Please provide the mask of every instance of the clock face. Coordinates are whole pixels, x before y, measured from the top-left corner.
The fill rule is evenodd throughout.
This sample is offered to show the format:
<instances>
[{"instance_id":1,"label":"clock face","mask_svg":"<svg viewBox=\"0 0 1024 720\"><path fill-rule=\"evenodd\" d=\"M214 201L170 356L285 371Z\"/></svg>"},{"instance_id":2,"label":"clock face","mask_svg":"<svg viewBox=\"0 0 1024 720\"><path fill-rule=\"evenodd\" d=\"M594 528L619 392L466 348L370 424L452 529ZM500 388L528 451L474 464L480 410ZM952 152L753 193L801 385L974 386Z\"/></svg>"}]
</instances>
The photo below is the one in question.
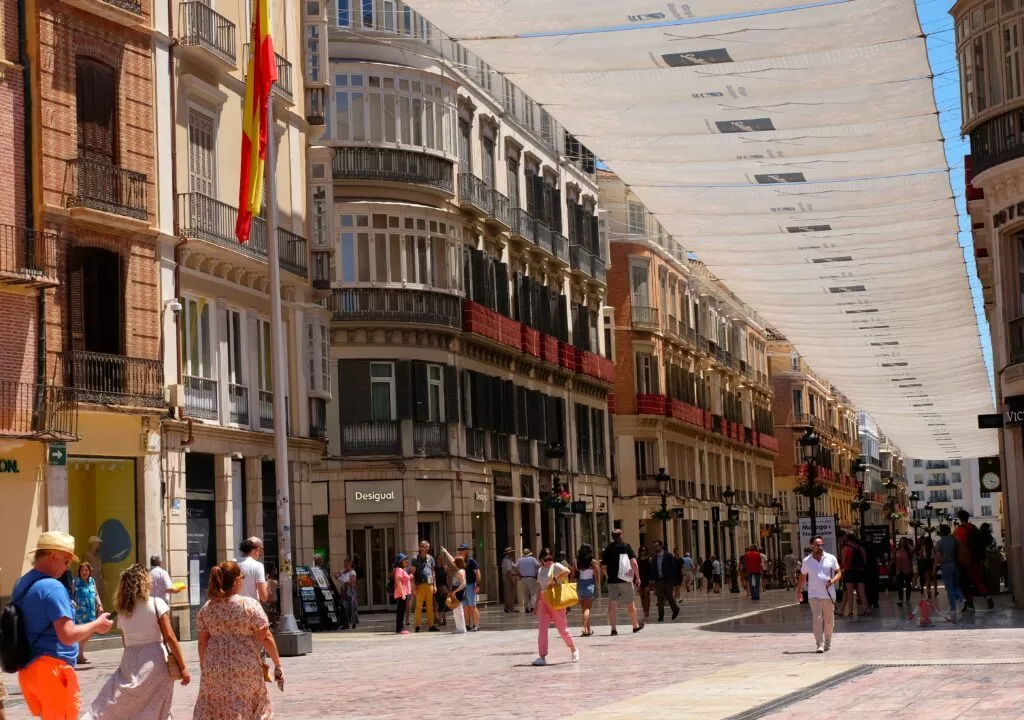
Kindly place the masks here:
<instances>
[{"instance_id":1,"label":"clock face","mask_svg":"<svg viewBox=\"0 0 1024 720\"><path fill-rule=\"evenodd\" d=\"M998 475L989 471L982 476L981 481L982 486L987 490L992 491L998 489L1000 485L1000 479Z\"/></svg>"}]
</instances>

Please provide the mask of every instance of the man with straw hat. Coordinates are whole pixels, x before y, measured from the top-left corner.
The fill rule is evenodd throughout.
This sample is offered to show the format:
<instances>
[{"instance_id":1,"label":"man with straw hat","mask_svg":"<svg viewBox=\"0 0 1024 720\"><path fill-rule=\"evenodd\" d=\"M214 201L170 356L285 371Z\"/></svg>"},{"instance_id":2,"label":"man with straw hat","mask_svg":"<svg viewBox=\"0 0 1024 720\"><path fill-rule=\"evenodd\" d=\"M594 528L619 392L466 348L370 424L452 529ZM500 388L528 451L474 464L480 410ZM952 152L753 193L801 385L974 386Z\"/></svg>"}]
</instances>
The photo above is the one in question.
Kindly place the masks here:
<instances>
[{"instance_id":1,"label":"man with straw hat","mask_svg":"<svg viewBox=\"0 0 1024 720\"><path fill-rule=\"evenodd\" d=\"M75 613L68 591L58 579L68 570L71 563L79 560L74 551L75 539L70 535L56 530L40 534L32 553L33 569L19 579L12 590L12 603L17 605L29 644L29 660L18 672L18 679L26 703L32 715L47 718L77 718L79 711L79 687L75 669L79 643L95 634L108 632L113 624L109 614L104 612L94 621L80 625L74 623Z\"/></svg>"}]
</instances>

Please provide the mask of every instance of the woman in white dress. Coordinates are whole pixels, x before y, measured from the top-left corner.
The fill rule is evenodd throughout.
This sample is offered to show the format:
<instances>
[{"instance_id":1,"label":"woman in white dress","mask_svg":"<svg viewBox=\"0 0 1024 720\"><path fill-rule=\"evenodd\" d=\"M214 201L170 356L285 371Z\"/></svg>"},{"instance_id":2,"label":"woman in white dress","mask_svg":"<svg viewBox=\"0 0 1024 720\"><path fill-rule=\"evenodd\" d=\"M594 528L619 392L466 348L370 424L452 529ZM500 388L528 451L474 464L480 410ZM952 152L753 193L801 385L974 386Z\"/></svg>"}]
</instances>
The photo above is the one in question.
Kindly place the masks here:
<instances>
[{"instance_id":1,"label":"woman in white dress","mask_svg":"<svg viewBox=\"0 0 1024 720\"><path fill-rule=\"evenodd\" d=\"M152 582L149 572L136 563L122 572L115 599L118 627L121 631L124 648L120 665L111 676L81 720L165 720L171 716L173 681L168 673L167 650L173 655L181 669L181 685L190 683L190 676L178 641L170 625L169 608L164 600L150 597Z\"/></svg>"}]
</instances>

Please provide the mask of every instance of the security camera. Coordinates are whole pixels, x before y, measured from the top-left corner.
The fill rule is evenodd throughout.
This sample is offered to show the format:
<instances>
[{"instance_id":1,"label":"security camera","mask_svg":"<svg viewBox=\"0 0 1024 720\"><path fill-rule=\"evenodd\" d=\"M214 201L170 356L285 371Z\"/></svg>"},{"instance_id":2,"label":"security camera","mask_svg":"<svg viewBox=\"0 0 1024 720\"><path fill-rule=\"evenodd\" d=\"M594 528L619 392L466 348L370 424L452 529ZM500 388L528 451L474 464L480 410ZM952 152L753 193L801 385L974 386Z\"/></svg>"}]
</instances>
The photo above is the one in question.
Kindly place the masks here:
<instances>
[{"instance_id":1,"label":"security camera","mask_svg":"<svg viewBox=\"0 0 1024 720\"><path fill-rule=\"evenodd\" d=\"M166 303L166 308L176 315L181 313L182 309L182 304L178 300L172 299Z\"/></svg>"}]
</instances>

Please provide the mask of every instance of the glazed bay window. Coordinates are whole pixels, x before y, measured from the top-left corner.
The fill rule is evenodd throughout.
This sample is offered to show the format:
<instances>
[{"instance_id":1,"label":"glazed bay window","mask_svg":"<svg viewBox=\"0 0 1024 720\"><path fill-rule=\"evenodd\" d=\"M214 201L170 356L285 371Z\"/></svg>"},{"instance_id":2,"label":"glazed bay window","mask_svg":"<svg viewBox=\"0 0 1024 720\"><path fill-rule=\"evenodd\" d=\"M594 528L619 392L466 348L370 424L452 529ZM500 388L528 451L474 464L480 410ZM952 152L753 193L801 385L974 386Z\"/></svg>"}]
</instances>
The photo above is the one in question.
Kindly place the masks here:
<instances>
[{"instance_id":1,"label":"glazed bay window","mask_svg":"<svg viewBox=\"0 0 1024 720\"><path fill-rule=\"evenodd\" d=\"M262 319L256 319L255 325L257 364L257 379L259 414L259 426L264 429L273 429L273 379L271 341L271 326L269 321Z\"/></svg>"},{"instance_id":2,"label":"glazed bay window","mask_svg":"<svg viewBox=\"0 0 1024 720\"><path fill-rule=\"evenodd\" d=\"M443 370L441 365L427 365L427 422L436 423L440 423L445 416L444 409L443 376Z\"/></svg>"},{"instance_id":3,"label":"glazed bay window","mask_svg":"<svg viewBox=\"0 0 1024 720\"><path fill-rule=\"evenodd\" d=\"M224 325L228 349L227 368L229 415L229 421L236 424L248 425L250 420L249 409L249 397L245 379L246 375L245 366L248 354L243 352L244 342L242 336L243 317L239 310L227 309L224 313Z\"/></svg>"},{"instance_id":4,"label":"glazed bay window","mask_svg":"<svg viewBox=\"0 0 1024 720\"><path fill-rule=\"evenodd\" d=\"M307 365L309 389L311 393L330 394L329 354L330 342L329 330L327 326L320 322L306 322L307 354Z\"/></svg>"},{"instance_id":5,"label":"glazed bay window","mask_svg":"<svg viewBox=\"0 0 1024 720\"><path fill-rule=\"evenodd\" d=\"M636 353L636 360L637 384L637 392L641 394L659 394L659 386L657 366L653 355L649 353Z\"/></svg>"},{"instance_id":6,"label":"glazed bay window","mask_svg":"<svg viewBox=\"0 0 1024 720\"><path fill-rule=\"evenodd\" d=\"M444 86L427 81L421 76L410 76L382 73L336 73L334 75L334 123L332 140L342 143L388 143L420 150L427 149L450 155L454 153L455 145L456 118L453 92Z\"/></svg>"},{"instance_id":7,"label":"glazed bay window","mask_svg":"<svg viewBox=\"0 0 1024 720\"><path fill-rule=\"evenodd\" d=\"M212 347L211 314L211 306L206 300L199 298L185 298L181 324L182 342L182 380L185 387L186 411L191 416L213 420L218 419L217 386Z\"/></svg>"},{"instance_id":8,"label":"glazed bay window","mask_svg":"<svg viewBox=\"0 0 1024 720\"><path fill-rule=\"evenodd\" d=\"M380 213L368 214L341 213L337 218L340 229L340 280L345 283L379 286L385 285L455 291L461 288L460 258L461 254L460 229L452 224L423 217L410 217Z\"/></svg>"}]
</instances>

